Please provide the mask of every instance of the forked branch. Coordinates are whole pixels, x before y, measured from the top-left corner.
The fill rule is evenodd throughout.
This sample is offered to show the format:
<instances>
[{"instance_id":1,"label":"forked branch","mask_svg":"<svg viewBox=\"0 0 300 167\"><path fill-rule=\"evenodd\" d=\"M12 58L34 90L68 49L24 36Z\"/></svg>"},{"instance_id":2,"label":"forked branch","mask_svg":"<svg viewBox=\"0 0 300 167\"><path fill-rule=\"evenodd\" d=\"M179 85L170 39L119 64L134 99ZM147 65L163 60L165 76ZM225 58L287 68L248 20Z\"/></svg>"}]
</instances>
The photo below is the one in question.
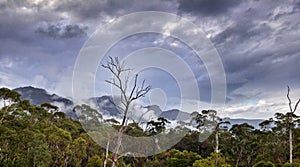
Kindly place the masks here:
<instances>
[{"instance_id":1,"label":"forked branch","mask_svg":"<svg viewBox=\"0 0 300 167\"><path fill-rule=\"evenodd\" d=\"M128 91L129 86L130 70L132 69L127 69L124 62L120 62L118 58L118 57L113 58L111 57L110 56L108 61L105 65L103 64L102 63L102 67L109 70L113 76L111 80L104 80L108 83L117 88L120 92L121 102L123 106L123 108L119 106L117 107L121 108L124 113L122 122L118 134L116 146L115 146L111 160L112 162L112 166L115 167L118 160L118 159L123 156L118 157L117 155L121 147L122 139L123 134L126 129L126 123L128 119L127 116L129 109L130 105L133 101L145 96L150 90L152 88L149 86L145 86L145 81L144 79L140 87L138 85L138 75L135 75L132 89ZM106 155L106 160L108 160L108 158Z\"/></svg>"},{"instance_id":2,"label":"forked branch","mask_svg":"<svg viewBox=\"0 0 300 167\"><path fill-rule=\"evenodd\" d=\"M297 109L299 102L300 104L300 99L298 99L298 102L297 100L295 107L294 105L294 109L292 108L292 104L291 100L289 96L290 91L290 87L288 85L287 99L288 97L290 111L293 115Z\"/></svg>"}]
</instances>

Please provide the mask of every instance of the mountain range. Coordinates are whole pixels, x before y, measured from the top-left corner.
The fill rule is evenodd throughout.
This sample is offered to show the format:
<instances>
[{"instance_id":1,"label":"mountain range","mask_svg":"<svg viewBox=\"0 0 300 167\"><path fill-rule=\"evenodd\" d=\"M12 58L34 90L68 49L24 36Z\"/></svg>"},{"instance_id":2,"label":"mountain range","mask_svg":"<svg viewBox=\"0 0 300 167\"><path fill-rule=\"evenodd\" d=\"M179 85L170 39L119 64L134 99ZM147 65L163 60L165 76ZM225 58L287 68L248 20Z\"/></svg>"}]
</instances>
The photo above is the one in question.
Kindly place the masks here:
<instances>
[{"instance_id":1,"label":"mountain range","mask_svg":"<svg viewBox=\"0 0 300 167\"><path fill-rule=\"evenodd\" d=\"M13 90L21 94L21 99L29 100L32 104L36 105L40 105L43 103L49 103L57 106L69 116L73 119L77 119L77 115L73 111L74 104L72 100L60 96L56 94L52 94L48 93L45 89L37 88L30 86L25 87L20 87ZM96 103L97 109L101 111L102 114L107 115L113 116L117 117L121 115L121 110L115 105L114 100L111 96L102 96L100 97L94 97L87 100L88 103L92 102ZM163 117L171 121L176 120L190 120L190 114L186 112L177 109L173 109L165 111L162 111L159 106L155 105L150 105L142 107L142 108L152 112L152 113L158 117ZM230 119L226 119L230 122L229 129L232 125L237 124L247 123L258 129L259 127L259 123L263 121L263 119Z\"/></svg>"}]
</instances>

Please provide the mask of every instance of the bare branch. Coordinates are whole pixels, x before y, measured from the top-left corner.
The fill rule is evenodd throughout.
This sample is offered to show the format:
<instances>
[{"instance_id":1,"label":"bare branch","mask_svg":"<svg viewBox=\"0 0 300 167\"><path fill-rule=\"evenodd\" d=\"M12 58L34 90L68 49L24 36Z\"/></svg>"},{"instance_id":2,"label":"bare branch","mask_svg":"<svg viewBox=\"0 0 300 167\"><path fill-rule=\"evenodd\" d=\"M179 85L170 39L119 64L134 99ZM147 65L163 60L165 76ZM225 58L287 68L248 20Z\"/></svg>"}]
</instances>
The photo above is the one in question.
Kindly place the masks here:
<instances>
[{"instance_id":1,"label":"bare branch","mask_svg":"<svg viewBox=\"0 0 300 167\"><path fill-rule=\"evenodd\" d=\"M293 110L292 108L292 104L291 100L289 96L290 91L290 87L288 86L287 98L288 98L289 103L289 107L292 114L296 112L294 111L296 111L298 106L300 102L300 100L299 98L295 105Z\"/></svg>"},{"instance_id":2,"label":"bare branch","mask_svg":"<svg viewBox=\"0 0 300 167\"><path fill-rule=\"evenodd\" d=\"M130 75L130 70L125 77L124 89L126 93L128 88Z\"/></svg>"},{"instance_id":3,"label":"bare branch","mask_svg":"<svg viewBox=\"0 0 300 167\"><path fill-rule=\"evenodd\" d=\"M117 88L122 89L119 87L120 86L116 84L113 78L113 81L107 80L104 81L106 82L117 87Z\"/></svg>"},{"instance_id":4,"label":"bare branch","mask_svg":"<svg viewBox=\"0 0 300 167\"><path fill-rule=\"evenodd\" d=\"M138 74L135 75L134 83L134 87L133 87L129 97L129 99L132 99L132 97L137 85L137 82Z\"/></svg>"},{"instance_id":5,"label":"bare branch","mask_svg":"<svg viewBox=\"0 0 300 167\"><path fill-rule=\"evenodd\" d=\"M122 104L122 105L126 106L127 102L126 104L125 98L123 94L121 94L121 99L120 100Z\"/></svg>"},{"instance_id":6,"label":"bare branch","mask_svg":"<svg viewBox=\"0 0 300 167\"><path fill-rule=\"evenodd\" d=\"M111 103L119 109L123 111L124 113L124 109L119 106L116 104L115 103L112 99L108 98L109 102Z\"/></svg>"},{"instance_id":7,"label":"bare branch","mask_svg":"<svg viewBox=\"0 0 300 167\"><path fill-rule=\"evenodd\" d=\"M118 136L117 143L113 152L112 161L113 165L111 166L115 166L115 164L119 158L123 156L118 157L117 154L121 146L122 138L124 132L126 128L127 122L128 120L127 115L130 108L130 104L135 100L146 95L150 90L152 88L149 86L145 86L145 81L144 79L140 87L138 87L138 75L135 75L133 88L128 92L129 86L130 70L132 69L128 69L124 66L126 66L125 62L120 62L118 57L114 58L110 57L106 65L102 64L102 67L109 70L112 73L113 77L111 80L106 80L104 81L119 89L120 92L121 104L125 107L123 108L117 105L114 105L122 109L123 113L123 118L122 122L121 127L119 130ZM123 76L123 75L125 71L126 76Z\"/></svg>"},{"instance_id":8,"label":"bare branch","mask_svg":"<svg viewBox=\"0 0 300 167\"><path fill-rule=\"evenodd\" d=\"M288 88L287 97L289 102L290 112L294 113L293 112L291 104L291 100L289 96L290 88L291 87L287 86Z\"/></svg>"},{"instance_id":9,"label":"bare branch","mask_svg":"<svg viewBox=\"0 0 300 167\"><path fill-rule=\"evenodd\" d=\"M294 114L297 109L298 105L300 101L300 100L299 98L294 108L293 112Z\"/></svg>"},{"instance_id":10,"label":"bare branch","mask_svg":"<svg viewBox=\"0 0 300 167\"><path fill-rule=\"evenodd\" d=\"M121 77L121 73L129 70L130 69L126 69L120 65L120 61L119 61L118 57L112 58L113 57L109 57L109 60L106 65L102 64L102 68L103 67L109 70L113 75L113 79L111 81L107 80L105 80L106 82L111 84L112 85L116 87L120 90L121 94L121 99L123 99L123 97L126 102L127 100L126 92L127 86L123 87L123 83ZM122 104L125 105L125 103ZM126 81L125 84L126 86ZM122 64L124 64L123 62Z\"/></svg>"},{"instance_id":11,"label":"bare branch","mask_svg":"<svg viewBox=\"0 0 300 167\"><path fill-rule=\"evenodd\" d=\"M139 86L136 90L136 93L134 97L131 98L132 102L133 101L141 97L143 97L150 91L151 87L152 86L149 86L145 87L145 80L143 80L142 85L139 89Z\"/></svg>"},{"instance_id":12,"label":"bare branch","mask_svg":"<svg viewBox=\"0 0 300 167\"><path fill-rule=\"evenodd\" d=\"M110 64L104 65L103 63L101 66L109 70L110 70L111 73L115 76L116 76L116 74L114 70L113 71L113 66L112 68Z\"/></svg>"}]
</instances>

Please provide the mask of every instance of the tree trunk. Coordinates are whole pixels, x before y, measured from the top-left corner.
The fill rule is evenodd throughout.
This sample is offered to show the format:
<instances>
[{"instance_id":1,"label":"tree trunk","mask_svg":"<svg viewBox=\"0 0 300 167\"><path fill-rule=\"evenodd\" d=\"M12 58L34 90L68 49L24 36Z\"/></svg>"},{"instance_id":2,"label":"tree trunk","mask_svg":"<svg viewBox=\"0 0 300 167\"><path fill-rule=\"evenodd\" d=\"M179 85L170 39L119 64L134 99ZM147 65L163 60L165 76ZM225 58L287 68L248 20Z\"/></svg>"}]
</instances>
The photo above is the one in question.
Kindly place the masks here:
<instances>
[{"instance_id":1,"label":"tree trunk","mask_svg":"<svg viewBox=\"0 0 300 167\"><path fill-rule=\"evenodd\" d=\"M114 150L112 157L112 167L115 167L116 165L117 160L118 162L118 153L121 146L123 134L125 130L126 129L125 124L127 117L127 113L129 108L130 102L127 102L126 104L123 118L120 130L119 129L118 135L117 144Z\"/></svg>"},{"instance_id":2,"label":"tree trunk","mask_svg":"<svg viewBox=\"0 0 300 167\"><path fill-rule=\"evenodd\" d=\"M290 127L289 132L289 138L290 152L290 164L292 164L293 159L292 154L293 150L292 137L292 127Z\"/></svg>"},{"instance_id":3,"label":"tree trunk","mask_svg":"<svg viewBox=\"0 0 300 167\"><path fill-rule=\"evenodd\" d=\"M218 160L219 146L219 141L218 130L217 130L215 135L216 141L216 146L215 150L216 154L216 164L214 165L218 166Z\"/></svg>"},{"instance_id":4,"label":"tree trunk","mask_svg":"<svg viewBox=\"0 0 300 167\"><path fill-rule=\"evenodd\" d=\"M216 145L215 152L218 153L219 153L219 139L218 132L217 130L215 135L216 141Z\"/></svg>"},{"instance_id":5,"label":"tree trunk","mask_svg":"<svg viewBox=\"0 0 300 167\"><path fill-rule=\"evenodd\" d=\"M112 167L116 167L116 163L118 160L118 153L121 146L123 134L125 130L126 127L124 126L122 126L119 131L118 136L117 144L114 150L112 157Z\"/></svg>"},{"instance_id":6,"label":"tree trunk","mask_svg":"<svg viewBox=\"0 0 300 167\"><path fill-rule=\"evenodd\" d=\"M242 147L239 153L237 161L235 167L238 167L239 163L240 160L242 156L243 149Z\"/></svg>"},{"instance_id":7,"label":"tree trunk","mask_svg":"<svg viewBox=\"0 0 300 167\"><path fill-rule=\"evenodd\" d=\"M129 72L128 72L131 69L127 69L124 65L124 62L120 62L117 56L114 58L110 57L106 65L102 64L102 68L103 67L107 69L112 73L113 77L111 80L105 80L106 82L119 89L121 97L121 105L124 105L125 109L124 110L124 114L120 129L118 133L118 137L117 141L112 157L112 166L115 167L119 157L118 158L118 153L121 146L123 134L126 128L127 116L128 110L131 103L132 102L140 98L145 96L150 90L151 88L150 86L146 86L144 85L145 81L144 79L141 86L137 86L138 80L138 74L135 75L134 81L134 85L131 91L127 91L127 87L129 86ZM127 71L127 75L125 77L125 81L121 75L124 71L126 75L126 71ZM129 92L129 94L128 95L125 93Z\"/></svg>"},{"instance_id":8,"label":"tree trunk","mask_svg":"<svg viewBox=\"0 0 300 167\"><path fill-rule=\"evenodd\" d=\"M110 138L108 138L107 145L106 144L106 149L105 158L103 166L106 167L108 158L109 151L108 148L109 150Z\"/></svg>"}]
</instances>

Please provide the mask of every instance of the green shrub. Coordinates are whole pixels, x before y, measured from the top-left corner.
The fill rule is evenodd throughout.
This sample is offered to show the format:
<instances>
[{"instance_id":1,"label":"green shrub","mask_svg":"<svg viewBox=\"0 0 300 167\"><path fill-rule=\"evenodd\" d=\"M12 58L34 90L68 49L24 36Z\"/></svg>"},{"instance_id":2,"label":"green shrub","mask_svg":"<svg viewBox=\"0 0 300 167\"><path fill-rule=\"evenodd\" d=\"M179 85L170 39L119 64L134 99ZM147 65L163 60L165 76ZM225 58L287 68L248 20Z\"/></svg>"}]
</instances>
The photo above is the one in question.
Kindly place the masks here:
<instances>
[{"instance_id":1,"label":"green shrub","mask_svg":"<svg viewBox=\"0 0 300 167\"><path fill-rule=\"evenodd\" d=\"M193 163L193 167L230 167L232 166L228 163L228 158L227 158L220 153L212 153L210 156L204 159L197 160Z\"/></svg>"},{"instance_id":2,"label":"green shrub","mask_svg":"<svg viewBox=\"0 0 300 167\"><path fill-rule=\"evenodd\" d=\"M300 167L300 164L296 162L294 162L291 164L288 162L287 162L281 167Z\"/></svg>"},{"instance_id":3,"label":"green shrub","mask_svg":"<svg viewBox=\"0 0 300 167\"><path fill-rule=\"evenodd\" d=\"M256 165L255 163L253 167L275 167L275 163L274 165L273 163L268 161L269 162L262 161L257 162Z\"/></svg>"}]
</instances>

